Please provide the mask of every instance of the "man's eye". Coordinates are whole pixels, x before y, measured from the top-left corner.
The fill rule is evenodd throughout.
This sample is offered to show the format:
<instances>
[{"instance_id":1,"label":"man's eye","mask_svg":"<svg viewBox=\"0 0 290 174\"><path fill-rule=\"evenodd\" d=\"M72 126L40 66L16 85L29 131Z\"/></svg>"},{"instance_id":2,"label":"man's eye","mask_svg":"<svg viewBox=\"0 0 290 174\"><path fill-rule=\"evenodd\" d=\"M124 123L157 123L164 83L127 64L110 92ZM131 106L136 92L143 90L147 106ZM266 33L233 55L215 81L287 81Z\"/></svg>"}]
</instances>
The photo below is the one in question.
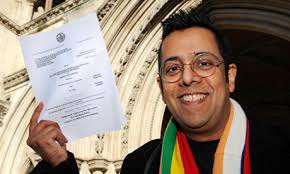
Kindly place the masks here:
<instances>
[{"instance_id":1,"label":"man's eye","mask_svg":"<svg viewBox=\"0 0 290 174\"><path fill-rule=\"evenodd\" d=\"M212 61L208 61L204 60L203 61L199 61L198 64L197 64L199 68L201 68L205 69L210 68L214 65Z\"/></svg>"},{"instance_id":2,"label":"man's eye","mask_svg":"<svg viewBox=\"0 0 290 174\"><path fill-rule=\"evenodd\" d=\"M171 74L179 72L181 69L179 65L173 65L168 67L167 67L165 72L167 73L165 74Z\"/></svg>"}]
</instances>

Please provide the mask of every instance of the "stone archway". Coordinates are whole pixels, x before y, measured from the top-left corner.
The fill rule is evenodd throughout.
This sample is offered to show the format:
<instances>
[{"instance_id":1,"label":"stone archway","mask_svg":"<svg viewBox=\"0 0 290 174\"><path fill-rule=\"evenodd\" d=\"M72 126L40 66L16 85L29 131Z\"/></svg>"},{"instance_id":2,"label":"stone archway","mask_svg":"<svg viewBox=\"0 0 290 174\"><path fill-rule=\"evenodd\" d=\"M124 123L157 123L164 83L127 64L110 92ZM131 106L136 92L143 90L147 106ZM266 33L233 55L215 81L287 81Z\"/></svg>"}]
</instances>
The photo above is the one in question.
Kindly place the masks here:
<instances>
[{"instance_id":1,"label":"stone archway","mask_svg":"<svg viewBox=\"0 0 290 174\"><path fill-rule=\"evenodd\" d=\"M226 35L230 42L235 56L238 63L238 74L235 93L232 94L232 97L238 100L245 109L248 116L262 121L266 121L284 128L286 132L290 132L289 126L290 122L290 80L290 62L288 58L290 54L290 2L285 0L277 1L271 0L267 1L259 0L209 0L202 3L201 7L207 11L217 27Z\"/></svg>"},{"instance_id":2,"label":"stone archway","mask_svg":"<svg viewBox=\"0 0 290 174\"><path fill-rule=\"evenodd\" d=\"M290 62L287 57L290 55L290 5L289 1L267 1L257 0L251 1L231 0L233 1L224 0L220 1L209 1L203 4L210 14L215 23L224 33L228 37L233 48L233 51L239 63L238 77L236 87L236 91L233 95L244 107L249 117L254 117L262 121L267 121L280 126L286 125L290 123L290 119L288 115L290 114L290 95L289 91L290 83L288 79L290 79Z\"/></svg>"},{"instance_id":3,"label":"stone archway","mask_svg":"<svg viewBox=\"0 0 290 174\"><path fill-rule=\"evenodd\" d=\"M160 129L164 107L156 81L157 70L156 55L159 46L161 30L159 23L165 16L180 8L186 8L197 5L201 0L193 0L189 1L175 0L156 1L152 0L142 1L132 1L126 0L122 1L114 0L99 1L95 0L69 0L45 13L22 26L15 25L11 23L5 23L5 26L16 35L28 34L60 26L65 23L73 20L87 13L97 13L112 65L116 78L117 85L124 110L126 116L128 121L122 130L114 132L87 137L76 142L68 144L68 149L74 153L81 173L105 173L109 172L118 173L121 167L122 161L125 155L137 148L146 142L160 136ZM0 157L0 171L6 173L24 173L36 165L40 158L29 152L28 147L25 143L27 136L28 123L35 105L29 100L33 100L33 95L29 92L32 97L24 101L25 107L13 106L15 108L25 111L29 110L29 112L16 114L7 114L7 118L12 118L17 121L5 121L5 135L0 138L3 143L0 149L0 154L5 154ZM22 90L23 84L29 82L25 68L21 74L27 78L19 80L17 75L7 77L4 81L5 93L11 95L11 102L18 102L19 98L15 98L15 93ZM21 122L21 129L17 128L15 123L20 121L21 117L25 119L25 122ZM15 141L13 146L9 146L14 139L21 139L21 141ZM22 155L16 159L15 154ZM15 129L6 129L6 127L12 127ZM14 134L16 131L21 133Z\"/></svg>"},{"instance_id":4,"label":"stone archway","mask_svg":"<svg viewBox=\"0 0 290 174\"><path fill-rule=\"evenodd\" d=\"M24 25L19 26L0 15L3 26L16 35L28 34L59 26L89 12L97 13L108 49L112 64L125 113L129 121L122 131L93 136L69 145L69 149L74 152L82 172L100 173L109 170L116 172L120 170L122 160L125 155L151 139L158 138L160 134L160 129L164 107L156 81L156 53L159 46L161 31L159 23L163 18L177 10L191 7L197 5L202 0L192 0L188 1L178 0L168 0L160 1L148 0L144 1L112 0L99 1L95 0L69 0ZM268 0L266 3L261 0L248 0L240 2L236 0L210 0L203 3L210 12L217 26L221 28L234 42L243 32L247 35L265 37L269 40L280 38L280 46L290 41L289 34L289 3L285 1ZM9 112L5 118L1 133L0 164L0 171L6 173L23 173L31 167L31 162L35 164L37 160L27 154L25 142L29 119L35 106L32 93L27 85L28 79L25 69L17 73L21 73L5 78L5 92L11 96L12 105ZM23 100L16 96L25 96L25 100ZM273 17L269 24L269 17ZM269 54L262 54L261 58ZM286 64L288 59L283 59ZM13 56L7 56L12 60ZM246 58L242 60L252 60Z\"/></svg>"}]
</instances>

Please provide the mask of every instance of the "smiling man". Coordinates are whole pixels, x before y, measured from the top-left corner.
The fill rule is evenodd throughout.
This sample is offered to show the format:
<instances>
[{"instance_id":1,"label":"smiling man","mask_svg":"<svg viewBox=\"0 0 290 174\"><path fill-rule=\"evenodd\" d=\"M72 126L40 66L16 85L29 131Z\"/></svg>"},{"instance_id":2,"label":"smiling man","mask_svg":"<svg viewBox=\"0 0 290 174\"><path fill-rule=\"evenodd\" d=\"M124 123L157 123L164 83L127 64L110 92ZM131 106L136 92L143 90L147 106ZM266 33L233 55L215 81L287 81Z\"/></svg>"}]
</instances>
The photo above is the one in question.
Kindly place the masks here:
<instances>
[{"instance_id":1,"label":"smiling man","mask_svg":"<svg viewBox=\"0 0 290 174\"><path fill-rule=\"evenodd\" d=\"M159 73L157 80L164 101L172 115L162 140L152 140L125 157L120 174L241 174L290 173L288 166L290 157L289 149L290 145L289 136L278 126L265 124L254 120L248 120L242 108L237 102L230 98L230 93L234 91L237 67L231 60L230 51L219 31L215 29L207 15L195 8L188 11L180 11L172 15L162 23L163 29L163 40L160 47L158 59ZM66 140L57 123L45 120L36 122L44 105L40 104L35 111L31 119L27 144L33 148L43 159L31 173L35 174L56 173L64 173L75 174L79 173L76 162L72 153L66 151Z\"/></svg>"},{"instance_id":2,"label":"smiling man","mask_svg":"<svg viewBox=\"0 0 290 174\"><path fill-rule=\"evenodd\" d=\"M172 15L162 23L163 31L163 39L160 47L158 59L159 74L157 80L164 101L172 115L162 140L152 140L127 156L124 161L121 172L128 174L134 173L157 174L224 174L277 173L289 171L286 167L289 162L289 137L278 127L269 126L253 120L249 121L240 105L234 100L230 98L230 93L234 91L237 72L237 66L232 62L230 50L222 35L213 25L208 16L198 9L191 9L187 11L180 11Z\"/></svg>"},{"instance_id":3,"label":"smiling man","mask_svg":"<svg viewBox=\"0 0 290 174\"><path fill-rule=\"evenodd\" d=\"M154 167L145 166L148 173L182 173L212 173L215 164L215 173L224 171L220 166L224 164L223 155L219 155L214 159L216 148L221 145L221 153L224 153L224 142L218 145L231 115L228 127L232 126L233 115L234 109L230 100L230 92L234 92L237 68L235 64L230 63L226 46L222 37L212 25L208 17L200 13L192 10L188 12L182 11L171 16L163 22L163 41L161 45L158 59L159 63L159 75L157 79L162 95L163 100L172 114L172 117L166 130L163 142L158 145L152 142L145 145L125 159L122 170L125 174L131 169L126 169L126 162L138 157L137 153L151 148L155 150L152 146L160 146L155 159L161 158L161 163ZM238 164L238 168L228 170L227 173L237 171L241 168L243 151L246 140L246 118L242 112L239 119L243 120L241 131L235 131L235 135L241 135L239 143L232 148L238 148L237 153L238 158L230 163L227 159L225 165L229 166ZM136 173L141 173L142 169ZM141 168L135 168L136 171ZM245 170L249 170L248 166Z\"/></svg>"},{"instance_id":4,"label":"smiling man","mask_svg":"<svg viewBox=\"0 0 290 174\"><path fill-rule=\"evenodd\" d=\"M190 138L199 141L208 141L220 138L228 118L230 111L230 106L229 93L234 91L236 72L236 68L235 64L230 64L227 72L229 80L226 79L223 57L221 55L214 34L206 28L198 27L192 27L185 29L176 31L169 34L164 40L161 49L161 53L160 62L161 60L160 75L158 81L162 94L164 102L166 103L174 118Z\"/></svg>"}]
</instances>

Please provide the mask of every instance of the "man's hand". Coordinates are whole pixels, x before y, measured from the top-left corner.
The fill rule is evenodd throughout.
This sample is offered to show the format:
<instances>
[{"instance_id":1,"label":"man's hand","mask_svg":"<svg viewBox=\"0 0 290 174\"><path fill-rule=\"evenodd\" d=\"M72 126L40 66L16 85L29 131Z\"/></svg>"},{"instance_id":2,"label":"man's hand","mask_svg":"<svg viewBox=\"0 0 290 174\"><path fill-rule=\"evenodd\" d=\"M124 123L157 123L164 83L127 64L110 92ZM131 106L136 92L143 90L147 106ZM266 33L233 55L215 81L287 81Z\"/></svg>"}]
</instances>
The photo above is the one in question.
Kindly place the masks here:
<instances>
[{"instance_id":1,"label":"man's hand","mask_svg":"<svg viewBox=\"0 0 290 174\"><path fill-rule=\"evenodd\" d=\"M66 146L67 140L61 131L61 130L58 124L52 121L46 120L42 120L38 123L37 121L43 108L43 103L41 102L37 107L34 112L31 119L29 129L29 136L27 140L27 144L36 152L47 162L53 167L54 167L61 163L61 162L66 160L68 156L66 150Z\"/></svg>"}]
</instances>

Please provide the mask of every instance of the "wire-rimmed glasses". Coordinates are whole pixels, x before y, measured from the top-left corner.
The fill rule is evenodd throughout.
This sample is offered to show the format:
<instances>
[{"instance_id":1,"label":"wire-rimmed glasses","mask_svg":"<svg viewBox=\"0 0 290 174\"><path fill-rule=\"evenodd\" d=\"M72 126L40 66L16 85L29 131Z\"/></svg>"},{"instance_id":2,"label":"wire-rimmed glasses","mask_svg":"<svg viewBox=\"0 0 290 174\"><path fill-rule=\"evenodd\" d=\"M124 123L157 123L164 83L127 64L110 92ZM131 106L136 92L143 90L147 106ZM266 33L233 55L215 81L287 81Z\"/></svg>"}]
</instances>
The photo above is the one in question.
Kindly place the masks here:
<instances>
[{"instance_id":1,"label":"wire-rimmed glasses","mask_svg":"<svg viewBox=\"0 0 290 174\"><path fill-rule=\"evenodd\" d=\"M192 59L191 63L187 64L184 64L181 60L176 57L173 57L168 59L161 65L160 70L159 72L161 77L165 82L172 83L177 82L181 77L184 70L184 66L186 65L190 65L193 72L195 72L198 76L203 77L208 77L212 75L215 71L217 67L218 67L225 62L221 60L218 57L213 54L209 52L199 52L197 53L192 55Z\"/></svg>"}]
</instances>

